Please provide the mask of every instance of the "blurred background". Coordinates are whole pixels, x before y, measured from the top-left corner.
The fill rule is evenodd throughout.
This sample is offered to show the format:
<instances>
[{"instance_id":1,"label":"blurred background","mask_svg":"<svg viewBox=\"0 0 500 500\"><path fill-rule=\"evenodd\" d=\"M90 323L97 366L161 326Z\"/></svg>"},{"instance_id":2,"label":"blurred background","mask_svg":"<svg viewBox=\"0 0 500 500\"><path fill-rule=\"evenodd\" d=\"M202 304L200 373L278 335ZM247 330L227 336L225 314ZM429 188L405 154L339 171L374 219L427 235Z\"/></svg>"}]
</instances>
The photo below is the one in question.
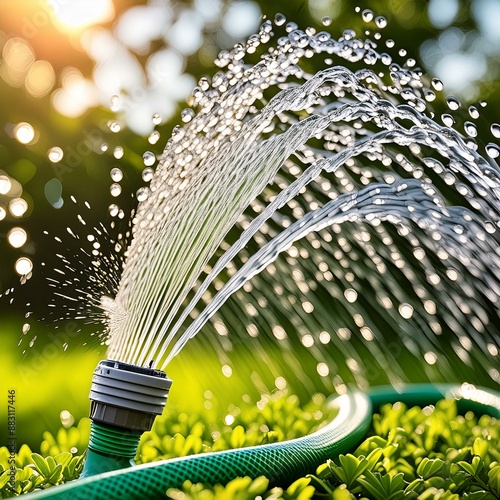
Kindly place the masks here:
<instances>
[{"instance_id":1,"label":"blurred background","mask_svg":"<svg viewBox=\"0 0 500 500\"><path fill-rule=\"evenodd\" d=\"M73 320L69 311L53 313L46 270L57 266L59 252L74 260L85 277L85 262L78 263L82 242L68 236L68 228L82 217L88 227L107 227L117 234L127 232L130 213L136 203L136 191L145 184L142 173L150 158L145 152L159 155L175 124L182 123L181 111L199 78L216 72L213 62L218 53L254 33L264 18L273 19L278 11L301 26L319 26L326 15L333 21L328 29L336 36L349 27L362 32L364 24L354 5L385 16L389 22L384 34L406 48L428 74L443 81L444 91L438 100L452 94L466 104L489 103L480 111L484 123L498 122L500 53L500 2L496 0L387 0L383 1L313 0L234 1L212 0L174 1L166 0L0 0L0 254L0 317L2 390L17 389L18 439L35 447L45 429L52 430L88 414L88 390L93 369L106 350L98 341L102 326L90 321ZM244 394L256 400L261 392L285 388L286 380L278 373L255 374L250 365L236 377L220 352L205 356L202 365L197 358L199 347L193 341L172 365L170 375L175 381L171 404L194 411L201 407L212 408L210 400L214 390L221 394L218 411L223 415L229 404ZM323 374L312 358L304 354L303 361L314 375L290 388L309 397ZM6 402L0 412L0 437L6 432ZM246 350L237 346L231 356L246 364ZM270 354L279 348L271 342L266 346ZM41 319L34 324L27 321L29 315Z\"/></svg>"}]
</instances>

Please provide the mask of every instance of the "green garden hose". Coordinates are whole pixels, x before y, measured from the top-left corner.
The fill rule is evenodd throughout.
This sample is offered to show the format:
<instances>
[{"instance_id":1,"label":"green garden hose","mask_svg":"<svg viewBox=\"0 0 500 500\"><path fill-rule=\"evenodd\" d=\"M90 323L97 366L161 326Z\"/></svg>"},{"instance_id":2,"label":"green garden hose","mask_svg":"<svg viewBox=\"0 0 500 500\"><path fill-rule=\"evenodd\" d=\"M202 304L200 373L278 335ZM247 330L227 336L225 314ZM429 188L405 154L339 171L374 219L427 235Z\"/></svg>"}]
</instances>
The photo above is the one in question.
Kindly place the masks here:
<instances>
[{"instance_id":1,"label":"green garden hose","mask_svg":"<svg viewBox=\"0 0 500 500\"><path fill-rule=\"evenodd\" d=\"M385 386L372 389L368 394L356 391L337 397L333 402L339 409L337 416L325 427L307 436L284 442L214 453L209 453L151 463L92 476L33 494L29 498L58 500L145 499L164 498L167 490L172 487L181 487L185 480L214 484L225 483L239 476L257 477L263 475L270 479L270 485L285 485L306 474L314 471L316 467L328 459L350 451L361 441L371 425L372 411L382 404L400 401L410 405L429 405L444 397L456 398L459 411L464 412L470 410L500 418L500 393L485 389L480 389L468 384L458 385L443 385L417 384L405 386L400 390Z\"/></svg>"}]
</instances>

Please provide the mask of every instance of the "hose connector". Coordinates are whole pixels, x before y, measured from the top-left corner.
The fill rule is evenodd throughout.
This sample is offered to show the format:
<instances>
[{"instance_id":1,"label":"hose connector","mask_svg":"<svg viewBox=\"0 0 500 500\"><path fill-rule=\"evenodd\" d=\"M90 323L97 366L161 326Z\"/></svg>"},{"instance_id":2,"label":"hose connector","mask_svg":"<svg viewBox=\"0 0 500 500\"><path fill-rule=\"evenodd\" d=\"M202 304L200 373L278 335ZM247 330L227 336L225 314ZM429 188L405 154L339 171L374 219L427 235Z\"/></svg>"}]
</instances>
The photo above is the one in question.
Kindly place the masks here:
<instances>
[{"instance_id":1,"label":"hose connector","mask_svg":"<svg viewBox=\"0 0 500 500\"><path fill-rule=\"evenodd\" d=\"M140 438L143 432L150 430L157 415L161 414L165 406L172 382L163 371L138 366L112 360L104 360L99 363L94 372L90 394L91 406L90 410L91 432L86 461L81 477L86 477L111 470L128 467L134 464L133 459L136 453Z\"/></svg>"}]
</instances>

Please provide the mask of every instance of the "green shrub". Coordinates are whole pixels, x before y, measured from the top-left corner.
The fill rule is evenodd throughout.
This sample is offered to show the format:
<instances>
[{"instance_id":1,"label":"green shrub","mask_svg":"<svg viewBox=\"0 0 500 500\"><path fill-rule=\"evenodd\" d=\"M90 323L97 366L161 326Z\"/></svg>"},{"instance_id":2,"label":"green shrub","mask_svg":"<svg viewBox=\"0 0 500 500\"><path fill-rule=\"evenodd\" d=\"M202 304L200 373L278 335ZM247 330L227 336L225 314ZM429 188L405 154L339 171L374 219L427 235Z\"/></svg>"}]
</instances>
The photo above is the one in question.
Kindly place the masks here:
<instances>
[{"instance_id":1,"label":"green shrub","mask_svg":"<svg viewBox=\"0 0 500 500\"><path fill-rule=\"evenodd\" d=\"M457 415L454 401L443 400L434 407L420 408L406 408L403 404L385 405L374 417L371 433L352 454L342 455L320 466L315 473L299 479L292 484L271 488L266 478L237 478L226 485L207 486L186 481L181 489L169 489L167 497L176 500L206 500L225 499L248 500L260 497L269 500L278 498L306 500L311 498L341 500L364 498L380 500L416 499L469 500L491 500L500 498L500 422L488 416L476 417L470 412L463 416ZM137 463L144 463L172 457L272 442L292 438L309 433L331 417L323 397L315 396L314 401L301 407L297 396L266 396L256 405L230 406L223 422L213 422L210 412L199 415L166 413L157 419L152 430L144 434L139 445ZM39 455L23 445L16 457L14 487L11 482L8 448L0 448L0 495L5 498L56 485L77 478L83 465L82 451L88 441L89 421L83 418L77 426L59 430L55 436L45 432Z\"/></svg>"}]
</instances>

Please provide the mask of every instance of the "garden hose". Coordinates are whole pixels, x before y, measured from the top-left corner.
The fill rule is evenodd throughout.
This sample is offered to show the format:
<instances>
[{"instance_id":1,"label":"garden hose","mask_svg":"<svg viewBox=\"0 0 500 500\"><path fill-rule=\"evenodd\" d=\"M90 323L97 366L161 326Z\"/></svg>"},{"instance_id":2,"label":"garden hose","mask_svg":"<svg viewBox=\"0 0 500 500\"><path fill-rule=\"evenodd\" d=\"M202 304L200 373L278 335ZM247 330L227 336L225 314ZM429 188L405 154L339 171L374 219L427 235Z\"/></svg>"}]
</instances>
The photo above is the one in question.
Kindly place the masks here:
<instances>
[{"instance_id":1,"label":"garden hose","mask_svg":"<svg viewBox=\"0 0 500 500\"><path fill-rule=\"evenodd\" d=\"M371 425L372 411L383 404L400 401L409 405L429 405L445 397L455 398L460 412L472 411L500 418L500 393L486 389L481 389L469 384L450 385L410 384L398 390L392 387L376 387L365 394L357 390L351 391L334 399L334 403L339 409L337 416L325 427L307 436L283 442L213 453L208 453L150 463L103 473L31 494L30 498L59 500L146 499L165 498L166 491L173 487L180 488L186 479L194 483L224 484L238 476L258 477L263 475L270 479L270 486L289 484L299 477L315 471L316 467L328 459L350 451L362 440Z\"/></svg>"}]
</instances>

